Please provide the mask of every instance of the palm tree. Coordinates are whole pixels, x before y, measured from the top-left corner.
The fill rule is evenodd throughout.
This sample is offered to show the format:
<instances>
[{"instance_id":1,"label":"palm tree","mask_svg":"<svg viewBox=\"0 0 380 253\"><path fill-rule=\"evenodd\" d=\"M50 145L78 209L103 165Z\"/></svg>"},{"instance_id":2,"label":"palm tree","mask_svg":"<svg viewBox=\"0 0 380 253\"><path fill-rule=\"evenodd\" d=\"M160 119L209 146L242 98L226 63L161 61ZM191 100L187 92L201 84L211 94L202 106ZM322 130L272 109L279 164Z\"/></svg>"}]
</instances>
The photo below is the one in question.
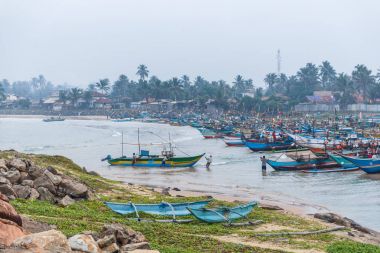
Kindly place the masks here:
<instances>
[{"instance_id":1,"label":"palm tree","mask_svg":"<svg viewBox=\"0 0 380 253\"><path fill-rule=\"evenodd\" d=\"M323 61L321 65L319 67L320 73L319 75L321 80L321 84L324 89L329 89L333 88L333 85L336 79L336 73L335 69L331 66L330 62L326 61Z\"/></svg>"},{"instance_id":2,"label":"palm tree","mask_svg":"<svg viewBox=\"0 0 380 253\"><path fill-rule=\"evenodd\" d=\"M81 96L83 92L83 90L78 88L72 88L69 93L70 102L71 101L73 106L77 106L76 105Z\"/></svg>"},{"instance_id":3,"label":"palm tree","mask_svg":"<svg viewBox=\"0 0 380 253\"><path fill-rule=\"evenodd\" d=\"M142 64L138 66L136 74L137 75L140 77L140 80L144 81L146 77L147 78L149 74L149 71L145 65Z\"/></svg>"},{"instance_id":4,"label":"palm tree","mask_svg":"<svg viewBox=\"0 0 380 253\"><path fill-rule=\"evenodd\" d=\"M354 84L351 77L349 75L342 73L340 73L337 78L336 81L336 85L338 90L340 91L341 95L338 96L339 100L339 102L342 107L343 108L347 106L347 104L354 103L354 99L353 94Z\"/></svg>"},{"instance_id":5,"label":"palm tree","mask_svg":"<svg viewBox=\"0 0 380 253\"><path fill-rule=\"evenodd\" d=\"M315 65L311 63L307 63L305 67L301 68L297 73L297 76L300 82L303 84L304 88L303 92L306 94L310 94L319 87L319 73L318 69Z\"/></svg>"},{"instance_id":6,"label":"palm tree","mask_svg":"<svg viewBox=\"0 0 380 253\"><path fill-rule=\"evenodd\" d=\"M69 99L69 91L67 90L60 90L59 93L59 100L64 103L65 106L66 104L66 103Z\"/></svg>"},{"instance_id":7,"label":"palm tree","mask_svg":"<svg viewBox=\"0 0 380 253\"><path fill-rule=\"evenodd\" d=\"M373 75L372 77L372 71L368 69L365 65L357 65L352 73L352 78L354 82L356 87L360 89L362 93L364 102L367 102L368 92L369 89L372 84L373 86L375 79Z\"/></svg>"},{"instance_id":8,"label":"palm tree","mask_svg":"<svg viewBox=\"0 0 380 253\"><path fill-rule=\"evenodd\" d=\"M110 83L109 79L105 78L107 79L100 79L99 82L96 83L96 87L100 90L101 90L103 95L108 93L108 92L110 89Z\"/></svg>"},{"instance_id":9,"label":"palm tree","mask_svg":"<svg viewBox=\"0 0 380 253\"><path fill-rule=\"evenodd\" d=\"M4 88L2 83L0 81L0 101L6 100L5 99L6 97Z\"/></svg>"},{"instance_id":10,"label":"palm tree","mask_svg":"<svg viewBox=\"0 0 380 253\"><path fill-rule=\"evenodd\" d=\"M171 90L174 95L174 99L177 100L181 95L183 91L183 87L182 82L177 78L175 77L170 80L170 82Z\"/></svg>"},{"instance_id":11,"label":"palm tree","mask_svg":"<svg viewBox=\"0 0 380 253\"><path fill-rule=\"evenodd\" d=\"M233 86L235 93L235 97L240 96L241 96L243 92L244 94L245 88L245 81L241 75L237 75L234 80L233 82L234 86Z\"/></svg>"},{"instance_id":12,"label":"palm tree","mask_svg":"<svg viewBox=\"0 0 380 253\"><path fill-rule=\"evenodd\" d=\"M93 92L89 90L88 90L84 92L83 95L83 99L85 100L87 108L90 108L91 102L93 98Z\"/></svg>"},{"instance_id":13,"label":"palm tree","mask_svg":"<svg viewBox=\"0 0 380 253\"><path fill-rule=\"evenodd\" d=\"M268 88L267 93L269 94L273 94L274 92L274 86L276 82L277 78L277 75L274 73L270 73L265 76L264 81L268 86Z\"/></svg>"}]
</instances>

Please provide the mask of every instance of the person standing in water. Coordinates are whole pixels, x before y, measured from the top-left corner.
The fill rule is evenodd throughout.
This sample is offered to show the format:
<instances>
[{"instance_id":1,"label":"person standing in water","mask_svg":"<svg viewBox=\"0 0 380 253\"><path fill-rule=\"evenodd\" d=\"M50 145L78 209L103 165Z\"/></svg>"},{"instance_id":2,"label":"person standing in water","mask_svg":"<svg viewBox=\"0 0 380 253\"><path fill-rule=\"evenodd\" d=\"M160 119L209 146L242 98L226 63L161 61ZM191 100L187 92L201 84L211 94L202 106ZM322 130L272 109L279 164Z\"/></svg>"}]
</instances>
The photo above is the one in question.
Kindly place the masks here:
<instances>
[{"instance_id":1,"label":"person standing in water","mask_svg":"<svg viewBox=\"0 0 380 253\"><path fill-rule=\"evenodd\" d=\"M206 162L207 160L206 167L208 170L212 162L212 155L208 156L210 157L206 157Z\"/></svg>"},{"instance_id":2,"label":"person standing in water","mask_svg":"<svg viewBox=\"0 0 380 253\"><path fill-rule=\"evenodd\" d=\"M260 158L262 165L262 170L266 170L266 163L267 161L265 156L261 157Z\"/></svg>"}]
</instances>

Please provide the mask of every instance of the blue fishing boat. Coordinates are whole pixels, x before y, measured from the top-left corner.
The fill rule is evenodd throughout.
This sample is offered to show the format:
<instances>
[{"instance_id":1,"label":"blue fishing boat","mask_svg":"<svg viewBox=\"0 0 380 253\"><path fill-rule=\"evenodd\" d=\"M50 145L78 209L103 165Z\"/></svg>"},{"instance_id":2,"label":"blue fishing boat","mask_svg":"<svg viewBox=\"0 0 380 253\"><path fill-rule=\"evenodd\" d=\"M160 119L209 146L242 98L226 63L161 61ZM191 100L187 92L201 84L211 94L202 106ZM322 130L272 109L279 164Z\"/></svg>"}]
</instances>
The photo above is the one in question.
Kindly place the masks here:
<instances>
[{"instance_id":1,"label":"blue fishing boat","mask_svg":"<svg viewBox=\"0 0 380 253\"><path fill-rule=\"evenodd\" d=\"M312 158L314 159L302 160L282 161L278 161L267 159L267 162L274 170L279 171L295 171L300 170L298 171L307 170L311 170L327 168L339 167L339 165L333 160L329 158Z\"/></svg>"},{"instance_id":2,"label":"blue fishing boat","mask_svg":"<svg viewBox=\"0 0 380 253\"><path fill-rule=\"evenodd\" d=\"M191 214L187 208L202 208L208 204L212 200L210 199L201 201L193 202L173 203L163 202L155 204L135 204L131 202L127 203L104 202L107 206L115 212L124 215L134 213L139 217L138 212L142 212L154 215L171 216L185 216Z\"/></svg>"},{"instance_id":3,"label":"blue fishing boat","mask_svg":"<svg viewBox=\"0 0 380 253\"><path fill-rule=\"evenodd\" d=\"M231 223L231 221L242 218L247 218L247 216L257 204L257 202L249 202L251 203L230 208L231 207L221 207L212 209L204 208L187 208L193 216L194 216L198 219L207 223L217 223L224 222Z\"/></svg>"},{"instance_id":4,"label":"blue fishing boat","mask_svg":"<svg viewBox=\"0 0 380 253\"><path fill-rule=\"evenodd\" d=\"M292 146L293 142L291 138L286 138L285 140L277 141L272 141L272 142L264 140L245 140L244 144L253 151L267 151L280 150L284 150L288 149Z\"/></svg>"},{"instance_id":5,"label":"blue fishing boat","mask_svg":"<svg viewBox=\"0 0 380 253\"><path fill-rule=\"evenodd\" d=\"M353 157L342 155L342 157L346 159L356 165L362 170L369 174L371 174L380 173L380 159L375 158L363 158Z\"/></svg>"}]
</instances>

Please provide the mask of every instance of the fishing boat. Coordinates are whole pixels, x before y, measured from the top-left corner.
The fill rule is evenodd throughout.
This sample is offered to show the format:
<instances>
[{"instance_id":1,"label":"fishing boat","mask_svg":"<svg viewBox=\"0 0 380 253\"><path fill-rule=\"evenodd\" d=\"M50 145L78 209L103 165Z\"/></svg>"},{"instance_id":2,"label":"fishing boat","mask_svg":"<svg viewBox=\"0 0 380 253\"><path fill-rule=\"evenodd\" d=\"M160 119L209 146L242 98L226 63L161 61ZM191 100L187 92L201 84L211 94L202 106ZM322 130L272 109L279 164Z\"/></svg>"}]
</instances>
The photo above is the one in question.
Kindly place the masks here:
<instances>
[{"instance_id":1,"label":"fishing boat","mask_svg":"<svg viewBox=\"0 0 380 253\"><path fill-rule=\"evenodd\" d=\"M231 137L225 136L224 139L223 139L227 146L245 146L244 141L240 138L242 137Z\"/></svg>"},{"instance_id":2,"label":"fishing boat","mask_svg":"<svg viewBox=\"0 0 380 253\"><path fill-rule=\"evenodd\" d=\"M294 171L311 170L329 168L336 168L340 166L336 162L328 156L317 156L310 151L300 151L302 152L288 153L284 153L276 160L267 159L266 162L274 169L278 171Z\"/></svg>"},{"instance_id":3,"label":"fishing boat","mask_svg":"<svg viewBox=\"0 0 380 253\"><path fill-rule=\"evenodd\" d=\"M256 140L247 140L243 143L253 151L257 152L258 151L268 151L281 150L285 150L291 148L293 144L293 140L286 138L288 139L276 141Z\"/></svg>"},{"instance_id":4,"label":"fishing boat","mask_svg":"<svg viewBox=\"0 0 380 253\"><path fill-rule=\"evenodd\" d=\"M205 128L201 128L199 129L198 129L201 133L205 139L210 139L221 138L222 136L222 134L220 134L213 130Z\"/></svg>"},{"instance_id":5,"label":"fishing boat","mask_svg":"<svg viewBox=\"0 0 380 253\"><path fill-rule=\"evenodd\" d=\"M356 165L362 170L369 174L373 174L380 173L380 159L376 158L364 158L352 157L344 155L341 156L346 159Z\"/></svg>"},{"instance_id":6,"label":"fishing boat","mask_svg":"<svg viewBox=\"0 0 380 253\"><path fill-rule=\"evenodd\" d=\"M221 207L212 209L204 208L194 208L188 207L189 212L193 215L198 219L204 222L209 223L215 223L226 222L230 223L235 220L242 218L247 218L247 216L257 204L257 202L249 202L251 203L230 208L231 207Z\"/></svg>"},{"instance_id":7,"label":"fishing boat","mask_svg":"<svg viewBox=\"0 0 380 253\"><path fill-rule=\"evenodd\" d=\"M138 131L138 154L130 157L124 156L124 136L122 132L122 156L117 158L112 158L111 154L102 159L102 161L107 161L110 165L115 166L122 166L145 167L160 167L164 168L173 167L192 167L206 154L204 153L200 155L192 156L186 156L180 157L175 155L173 149L173 145L171 144L170 135L169 136L169 150L162 150L161 155L153 155L147 150L141 150L139 130Z\"/></svg>"},{"instance_id":8,"label":"fishing boat","mask_svg":"<svg viewBox=\"0 0 380 253\"><path fill-rule=\"evenodd\" d=\"M176 216L185 216L191 214L187 208L202 208L208 204L212 200L210 199L207 200L193 202L173 203L163 202L155 204L135 204L131 202L127 203L105 202L108 207L115 212L123 215L142 212L154 215L171 216L174 214Z\"/></svg>"},{"instance_id":9,"label":"fishing boat","mask_svg":"<svg viewBox=\"0 0 380 253\"><path fill-rule=\"evenodd\" d=\"M135 118L120 118L118 119L113 119L110 121L115 122L128 122L133 120Z\"/></svg>"},{"instance_id":10,"label":"fishing boat","mask_svg":"<svg viewBox=\"0 0 380 253\"><path fill-rule=\"evenodd\" d=\"M63 121L66 119L59 116L57 117L52 117L54 116L47 118L43 119L44 122L52 122L59 121Z\"/></svg>"}]
</instances>

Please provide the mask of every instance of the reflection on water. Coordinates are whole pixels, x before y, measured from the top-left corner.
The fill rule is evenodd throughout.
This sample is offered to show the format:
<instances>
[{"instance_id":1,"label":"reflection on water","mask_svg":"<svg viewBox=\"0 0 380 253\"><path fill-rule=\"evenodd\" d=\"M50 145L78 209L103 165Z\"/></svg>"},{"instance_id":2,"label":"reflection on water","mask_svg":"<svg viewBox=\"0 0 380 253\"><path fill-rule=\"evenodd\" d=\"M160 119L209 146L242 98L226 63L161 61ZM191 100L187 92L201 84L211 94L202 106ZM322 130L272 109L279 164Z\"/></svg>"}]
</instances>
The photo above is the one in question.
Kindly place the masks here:
<instances>
[{"instance_id":1,"label":"reflection on water","mask_svg":"<svg viewBox=\"0 0 380 253\"><path fill-rule=\"evenodd\" d=\"M168 125L132 122L84 121L43 122L39 119L0 119L0 149L15 149L20 151L36 153L57 154L67 156L88 169L96 171L106 177L132 183L156 186L175 187L186 190L204 191L249 198L258 199L257 192L267 192L272 194L273 200L277 198L296 199L298 203L314 204L317 209L321 209L325 206L374 229L380 230L380 219L372 219L378 216L380 209L380 175L368 175L362 172L313 174L293 172L275 172L269 166L266 171L261 171L260 154L256 154L244 147L226 147L222 140L204 140L195 128L187 127L173 127ZM205 166L206 162L203 158L194 168L181 168L177 169L163 168L146 168L110 167L99 160L109 154L116 156L121 156L121 133L124 132L124 143L137 143L137 131L140 127L140 138L142 143L159 143L163 141L157 135L167 140L169 131L176 146L183 152L177 151L177 155L206 153L213 156L213 162L209 170ZM124 154L128 155L137 151L137 145L125 145ZM148 147L153 154L161 151L159 146L155 146Z\"/></svg>"}]
</instances>

